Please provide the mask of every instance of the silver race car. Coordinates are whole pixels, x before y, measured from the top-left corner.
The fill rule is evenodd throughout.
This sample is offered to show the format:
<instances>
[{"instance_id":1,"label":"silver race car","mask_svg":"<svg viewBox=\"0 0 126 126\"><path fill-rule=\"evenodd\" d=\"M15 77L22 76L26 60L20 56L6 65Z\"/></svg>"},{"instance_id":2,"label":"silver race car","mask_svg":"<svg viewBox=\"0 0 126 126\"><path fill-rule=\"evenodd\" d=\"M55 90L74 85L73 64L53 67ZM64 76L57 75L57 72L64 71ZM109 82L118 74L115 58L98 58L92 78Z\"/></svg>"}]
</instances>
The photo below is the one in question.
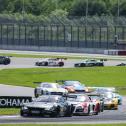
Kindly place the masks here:
<instances>
[{"instance_id":1,"label":"silver race car","mask_svg":"<svg viewBox=\"0 0 126 126\"><path fill-rule=\"evenodd\" d=\"M26 103L25 102L21 108L20 113L21 116L26 116L39 115L43 116L47 115L51 117L58 117L62 116L71 117L72 115L72 106L68 104L65 98L66 97L64 97L57 95L45 95L41 96L35 99L33 102Z\"/></svg>"},{"instance_id":2,"label":"silver race car","mask_svg":"<svg viewBox=\"0 0 126 126\"><path fill-rule=\"evenodd\" d=\"M67 90L61 87L58 83L53 83L45 82L41 83L40 81L38 88L37 86L34 90L34 94L36 98L37 97L41 95L65 95L69 92Z\"/></svg>"},{"instance_id":3,"label":"silver race car","mask_svg":"<svg viewBox=\"0 0 126 126\"><path fill-rule=\"evenodd\" d=\"M75 63L74 66L77 67L86 67L99 66L104 66L104 60L103 59L99 60L93 59L87 59L83 60L83 61L79 63Z\"/></svg>"}]
</instances>

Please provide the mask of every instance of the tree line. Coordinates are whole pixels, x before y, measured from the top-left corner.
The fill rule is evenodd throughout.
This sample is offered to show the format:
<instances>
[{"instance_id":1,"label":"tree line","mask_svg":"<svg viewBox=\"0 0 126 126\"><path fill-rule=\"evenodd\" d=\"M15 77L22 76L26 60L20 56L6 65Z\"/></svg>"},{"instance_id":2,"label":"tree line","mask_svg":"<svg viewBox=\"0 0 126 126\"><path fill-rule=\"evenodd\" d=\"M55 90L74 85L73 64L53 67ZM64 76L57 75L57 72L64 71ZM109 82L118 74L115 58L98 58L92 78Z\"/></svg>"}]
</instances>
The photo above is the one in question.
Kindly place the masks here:
<instances>
[{"instance_id":1,"label":"tree line","mask_svg":"<svg viewBox=\"0 0 126 126\"><path fill-rule=\"evenodd\" d=\"M23 14L23 16L26 20L29 19L37 20L36 17L37 15L38 19L39 20L44 20L48 17L51 16L53 17L54 15L60 17L64 16L68 17L80 17L88 15L89 16L126 16L126 0L0 0L0 19L5 18L12 19L10 18L17 19L21 19Z\"/></svg>"},{"instance_id":2,"label":"tree line","mask_svg":"<svg viewBox=\"0 0 126 126\"><path fill-rule=\"evenodd\" d=\"M120 14L121 16L125 16L126 14L126 1L124 0L0 0L0 13L22 13L22 11L26 11L24 12L28 14L39 15L48 15L53 11L60 9L68 12L68 15L73 16L85 16L86 12L87 3L88 1L88 15L100 15L98 16L105 15L110 15L117 16L118 6L119 8Z\"/></svg>"}]
</instances>

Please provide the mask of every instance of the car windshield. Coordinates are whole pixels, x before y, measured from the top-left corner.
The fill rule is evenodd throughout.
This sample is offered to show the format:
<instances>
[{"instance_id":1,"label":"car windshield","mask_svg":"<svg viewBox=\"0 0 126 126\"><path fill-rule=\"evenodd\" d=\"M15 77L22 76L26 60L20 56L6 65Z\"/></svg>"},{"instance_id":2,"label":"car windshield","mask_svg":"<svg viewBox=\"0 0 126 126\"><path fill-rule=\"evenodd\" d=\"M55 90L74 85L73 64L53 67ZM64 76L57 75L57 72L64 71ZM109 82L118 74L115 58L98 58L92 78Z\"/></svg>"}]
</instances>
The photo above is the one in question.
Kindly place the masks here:
<instances>
[{"instance_id":1,"label":"car windshield","mask_svg":"<svg viewBox=\"0 0 126 126\"><path fill-rule=\"evenodd\" d=\"M93 100L99 100L100 98L100 97L93 95L89 97Z\"/></svg>"},{"instance_id":2,"label":"car windshield","mask_svg":"<svg viewBox=\"0 0 126 126\"><path fill-rule=\"evenodd\" d=\"M58 100L58 98L56 97L42 96L44 97L40 97L36 99L35 98L35 102L51 102L51 103L59 101Z\"/></svg>"},{"instance_id":3,"label":"car windshield","mask_svg":"<svg viewBox=\"0 0 126 126\"><path fill-rule=\"evenodd\" d=\"M109 99L113 98L113 94L111 93L105 93L104 96L105 98L109 98Z\"/></svg>"},{"instance_id":4,"label":"car windshield","mask_svg":"<svg viewBox=\"0 0 126 126\"><path fill-rule=\"evenodd\" d=\"M82 84L78 81L65 81L64 85L65 84L67 86L76 86L74 87L79 86Z\"/></svg>"},{"instance_id":5,"label":"car windshield","mask_svg":"<svg viewBox=\"0 0 126 126\"><path fill-rule=\"evenodd\" d=\"M90 101L88 97L86 96L76 96L78 97L74 96L76 97L68 97L67 100L69 101L82 102L86 102Z\"/></svg>"},{"instance_id":6,"label":"car windshield","mask_svg":"<svg viewBox=\"0 0 126 126\"><path fill-rule=\"evenodd\" d=\"M52 84L48 83L43 83L39 86L45 88L60 88L60 85L53 83Z\"/></svg>"}]
</instances>

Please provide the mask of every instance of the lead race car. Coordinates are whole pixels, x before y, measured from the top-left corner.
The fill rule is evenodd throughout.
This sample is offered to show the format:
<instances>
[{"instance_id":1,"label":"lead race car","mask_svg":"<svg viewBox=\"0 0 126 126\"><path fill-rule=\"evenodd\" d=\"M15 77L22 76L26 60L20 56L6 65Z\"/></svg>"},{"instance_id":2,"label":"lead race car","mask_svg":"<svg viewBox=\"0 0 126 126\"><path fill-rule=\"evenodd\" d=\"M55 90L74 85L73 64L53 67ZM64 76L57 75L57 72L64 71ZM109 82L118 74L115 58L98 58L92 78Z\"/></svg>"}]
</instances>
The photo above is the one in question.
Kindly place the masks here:
<instances>
[{"instance_id":1,"label":"lead race car","mask_svg":"<svg viewBox=\"0 0 126 126\"><path fill-rule=\"evenodd\" d=\"M2 64L6 65L10 64L11 61L10 57L6 56L0 56L0 64Z\"/></svg>"},{"instance_id":2,"label":"lead race car","mask_svg":"<svg viewBox=\"0 0 126 126\"><path fill-rule=\"evenodd\" d=\"M37 97L41 95L67 95L68 91L60 86L58 83L43 82L35 82L33 83L37 83L40 85L38 86L34 89L34 93L35 97Z\"/></svg>"},{"instance_id":3,"label":"lead race car","mask_svg":"<svg viewBox=\"0 0 126 126\"><path fill-rule=\"evenodd\" d=\"M64 60L66 60L66 58L44 58L40 60L35 63L36 66L60 66L60 67L64 66Z\"/></svg>"},{"instance_id":4,"label":"lead race car","mask_svg":"<svg viewBox=\"0 0 126 126\"><path fill-rule=\"evenodd\" d=\"M40 115L42 116L47 115L51 117L58 117L62 116L71 117L72 115L72 105L69 105L64 97L57 95L44 95L39 97L35 99L34 100L34 101L28 103L24 103L22 107L21 106L20 115L24 117L25 116Z\"/></svg>"},{"instance_id":5,"label":"lead race car","mask_svg":"<svg viewBox=\"0 0 126 126\"><path fill-rule=\"evenodd\" d=\"M102 59L98 60L94 59L86 59L84 60L79 63L75 63L74 66L77 67L87 67L100 66L104 66L104 61L106 61L106 59Z\"/></svg>"}]
</instances>

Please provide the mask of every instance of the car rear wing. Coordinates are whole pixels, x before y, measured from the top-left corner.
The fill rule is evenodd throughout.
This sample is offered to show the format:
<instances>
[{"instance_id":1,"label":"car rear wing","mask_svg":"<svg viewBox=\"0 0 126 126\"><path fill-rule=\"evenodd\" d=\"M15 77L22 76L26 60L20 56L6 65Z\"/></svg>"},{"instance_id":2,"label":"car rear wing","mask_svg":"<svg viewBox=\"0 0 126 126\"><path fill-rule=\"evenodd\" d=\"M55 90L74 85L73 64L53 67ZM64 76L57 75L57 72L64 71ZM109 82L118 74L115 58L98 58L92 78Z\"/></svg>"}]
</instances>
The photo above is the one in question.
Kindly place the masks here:
<instances>
[{"instance_id":1,"label":"car rear wing","mask_svg":"<svg viewBox=\"0 0 126 126\"><path fill-rule=\"evenodd\" d=\"M43 82L32 82L35 84L41 84Z\"/></svg>"},{"instance_id":2,"label":"car rear wing","mask_svg":"<svg viewBox=\"0 0 126 126\"><path fill-rule=\"evenodd\" d=\"M57 80L54 82L63 84L66 80Z\"/></svg>"},{"instance_id":3,"label":"car rear wing","mask_svg":"<svg viewBox=\"0 0 126 126\"><path fill-rule=\"evenodd\" d=\"M62 60L67 60L67 58L57 58L55 59Z\"/></svg>"},{"instance_id":4,"label":"car rear wing","mask_svg":"<svg viewBox=\"0 0 126 126\"><path fill-rule=\"evenodd\" d=\"M107 61L107 59L100 59L100 61Z\"/></svg>"},{"instance_id":5,"label":"car rear wing","mask_svg":"<svg viewBox=\"0 0 126 126\"><path fill-rule=\"evenodd\" d=\"M54 82L59 83L63 84L65 81L77 81L79 80L57 80ZM81 81L79 81L79 82L80 82Z\"/></svg>"}]
</instances>

